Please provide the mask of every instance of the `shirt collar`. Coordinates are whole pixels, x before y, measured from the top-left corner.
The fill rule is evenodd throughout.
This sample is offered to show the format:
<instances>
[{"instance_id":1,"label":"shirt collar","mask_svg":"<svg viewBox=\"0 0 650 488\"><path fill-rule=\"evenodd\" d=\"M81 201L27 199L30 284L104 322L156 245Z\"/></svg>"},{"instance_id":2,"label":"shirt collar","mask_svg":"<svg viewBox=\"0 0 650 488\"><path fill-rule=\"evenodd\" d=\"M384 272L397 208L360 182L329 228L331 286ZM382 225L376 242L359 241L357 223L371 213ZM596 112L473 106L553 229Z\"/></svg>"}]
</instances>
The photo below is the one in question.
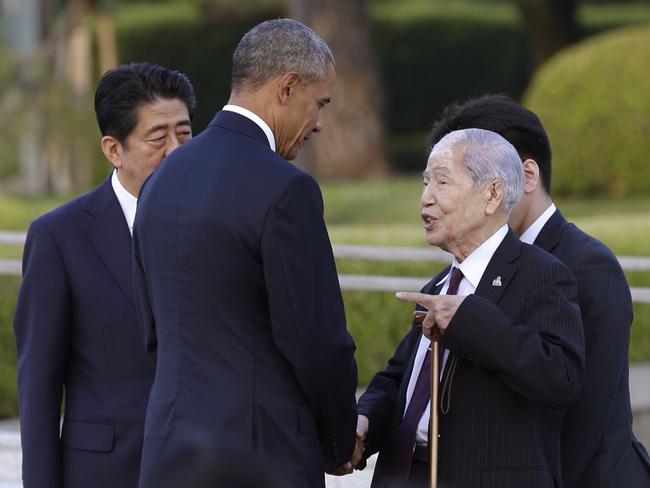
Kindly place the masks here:
<instances>
[{"instance_id":1,"label":"shirt collar","mask_svg":"<svg viewBox=\"0 0 650 488\"><path fill-rule=\"evenodd\" d=\"M258 125L262 129L268 140L270 148L275 152L276 150L276 144L275 139L273 133L271 129L265 121L256 114L249 110L239 106L231 104L226 104L222 110L234 112L239 114L249 119Z\"/></svg>"},{"instance_id":2,"label":"shirt collar","mask_svg":"<svg viewBox=\"0 0 650 488\"><path fill-rule=\"evenodd\" d=\"M524 233L520 236L520 240L525 243L532 245L541 231L544 226L551 217L556 211L556 206L552 203L536 220L533 224L526 229Z\"/></svg>"},{"instance_id":3,"label":"shirt collar","mask_svg":"<svg viewBox=\"0 0 650 488\"><path fill-rule=\"evenodd\" d=\"M474 289L477 288L484 272L497 249L507 234L508 230L508 226L504 225L485 241L477 248L460 264L454 256L452 263L452 267L458 267L463 274L464 278L468 280ZM437 285L443 284L450 274L448 273Z\"/></svg>"},{"instance_id":4,"label":"shirt collar","mask_svg":"<svg viewBox=\"0 0 650 488\"><path fill-rule=\"evenodd\" d=\"M135 197L125 189L119 180L116 168L113 172L111 179L112 186L115 194L121 207L131 234L133 234L133 228L137 204L137 198Z\"/></svg>"}]
</instances>

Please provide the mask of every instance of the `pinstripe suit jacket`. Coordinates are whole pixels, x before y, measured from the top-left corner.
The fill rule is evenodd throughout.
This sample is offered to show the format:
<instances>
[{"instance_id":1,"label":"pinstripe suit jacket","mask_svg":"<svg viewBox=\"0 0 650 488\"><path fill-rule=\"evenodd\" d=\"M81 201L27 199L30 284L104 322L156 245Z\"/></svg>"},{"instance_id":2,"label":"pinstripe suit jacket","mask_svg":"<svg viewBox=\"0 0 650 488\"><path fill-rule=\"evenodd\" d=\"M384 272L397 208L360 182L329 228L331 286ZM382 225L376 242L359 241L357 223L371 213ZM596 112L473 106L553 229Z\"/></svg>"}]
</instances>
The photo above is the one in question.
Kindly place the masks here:
<instances>
[{"instance_id":1,"label":"pinstripe suit jacket","mask_svg":"<svg viewBox=\"0 0 650 488\"><path fill-rule=\"evenodd\" d=\"M449 413L440 416L439 463L439 487L532 488L562 486L560 462L560 431L563 412L579 391L584 370L584 342L573 275L560 261L538 248L520 242L510 230L490 261L474 294L467 297L458 309L442 339L442 346L456 354L459 360L454 376L443 381L452 380ZM358 411L370 419L366 456L380 450L372 487L392 487L385 468L404 409L406 390L422 330L414 328L402 341L385 370L376 375L359 402ZM449 270L445 270L422 289L436 295L441 289L435 285ZM499 275L502 286L492 284Z\"/></svg>"},{"instance_id":2,"label":"pinstripe suit jacket","mask_svg":"<svg viewBox=\"0 0 650 488\"><path fill-rule=\"evenodd\" d=\"M569 267L576 277L578 288L578 302L581 310L586 346L586 368L583 386L575 402L567 409L562 428L562 467L565 486L572 488L598 488L615 487L638 488L650 486L650 462L646 451L633 435L628 378L629 374L628 355L632 317L632 303L628 284L617 260L606 246L567 221L557 210L542 229L534 243L558 258Z\"/></svg>"}]
</instances>

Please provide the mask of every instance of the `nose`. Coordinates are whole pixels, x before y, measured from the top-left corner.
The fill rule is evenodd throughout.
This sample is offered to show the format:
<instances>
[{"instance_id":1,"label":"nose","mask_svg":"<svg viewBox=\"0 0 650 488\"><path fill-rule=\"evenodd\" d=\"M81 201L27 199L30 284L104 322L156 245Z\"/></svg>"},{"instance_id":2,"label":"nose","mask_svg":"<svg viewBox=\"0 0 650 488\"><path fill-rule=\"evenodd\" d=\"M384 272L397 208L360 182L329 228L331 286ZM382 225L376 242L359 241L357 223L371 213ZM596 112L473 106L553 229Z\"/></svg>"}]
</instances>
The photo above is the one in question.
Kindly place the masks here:
<instances>
[{"instance_id":1,"label":"nose","mask_svg":"<svg viewBox=\"0 0 650 488\"><path fill-rule=\"evenodd\" d=\"M322 124L320 114L319 114L315 125L313 129L311 130L315 133L320 133L322 129Z\"/></svg>"},{"instance_id":2,"label":"nose","mask_svg":"<svg viewBox=\"0 0 650 488\"><path fill-rule=\"evenodd\" d=\"M169 139L169 140L165 148L165 157L169 156L170 154L180 146L180 143L176 135L172 135Z\"/></svg>"},{"instance_id":3,"label":"nose","mask_svg":"<svg viewBox=\"0 0 650 488\"><path fill-rule=\"evenodd\" d=\"M428 184L424 186L421 197L421 207L424 208L435 204L435 197L431 188L432 185Z\"/></svg>"}]
</instances>

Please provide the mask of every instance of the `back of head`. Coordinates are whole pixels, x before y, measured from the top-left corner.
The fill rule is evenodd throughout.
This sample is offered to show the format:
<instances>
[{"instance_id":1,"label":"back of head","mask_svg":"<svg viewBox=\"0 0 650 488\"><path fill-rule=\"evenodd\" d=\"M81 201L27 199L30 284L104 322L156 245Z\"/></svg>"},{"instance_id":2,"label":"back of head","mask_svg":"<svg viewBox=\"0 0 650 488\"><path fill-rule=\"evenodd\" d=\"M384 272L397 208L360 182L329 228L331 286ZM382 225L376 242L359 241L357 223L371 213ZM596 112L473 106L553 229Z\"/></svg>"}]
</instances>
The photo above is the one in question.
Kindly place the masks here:
<instances>
[{"instance_id":1,"label":"back of head","mask_svg":"<svg viewBox=\"0 0 650 488\"><path fill-rule=\"evenodd\" d=\"M534 159L538 164L543 187L546 192L550 195L551 181L551 149L548 137L540 120L535 114L506 95L487 95L479 98L472 99L460 104L452 104L445 108L439 118L435 123L429 137L429 150L448 133L456 130L474 128L483 129L495 132L503 137L515 147L522 161L526 159Z\"/></svg>"},{"instance_id":2,"label":"back of head","mask_svg":"<svg viewBox=\"0 0 650 488\"><path fill-rule=\"evenodd\" d=\"M330 49L323 39L308 27L301 23L290 19L277 19L263 22L244 35L234 53L232 70L231 87L234 92L243 88L256 89L273 79L288 72L297 72L302 83L308 84L316 80L324 79L329 65L334 65L334 58Z\"/></svg>"},{"instance_id":3,"label":"back of head","mask_svg":"<svg viewBox=\"0 0 650 488\"><path fill-rule=\"evenodd\" d=\"M112 136L123 144L138 122L138 108L142 105L152 103L162 99L178 99L185 103L191 118L196 102L194 90L189 80L184 74L156 65L145 63L131 63L107 71L102 77L98 85L95 95L95 110L99 126L103 136Z\"/></svg>"}]
</instances>

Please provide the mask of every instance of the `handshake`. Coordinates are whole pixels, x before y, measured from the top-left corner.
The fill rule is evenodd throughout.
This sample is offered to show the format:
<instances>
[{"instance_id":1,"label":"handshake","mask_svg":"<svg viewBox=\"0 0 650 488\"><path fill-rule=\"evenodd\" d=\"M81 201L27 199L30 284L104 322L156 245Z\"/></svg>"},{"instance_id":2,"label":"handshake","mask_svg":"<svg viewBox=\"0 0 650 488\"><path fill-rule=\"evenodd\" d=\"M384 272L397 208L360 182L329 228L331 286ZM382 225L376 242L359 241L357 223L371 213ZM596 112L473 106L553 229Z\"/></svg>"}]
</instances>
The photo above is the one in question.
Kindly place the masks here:
<instances>
[{"instance_id":1,"label":"handshake","mask_svg":"<svg viewBox=\"0 0 650 488\"><path fill-rule=\"evenodd\" d=\"M363 456L365 449L365 442L369 427L369 421L367 417L363 415L358 415L356 431L356 442L353 454L352 459L336 469L326 468L326 473L331 475L340 476L351 474L355 469L362 470L366 467L366 460Z\"/></svg>"}]
</instances>

